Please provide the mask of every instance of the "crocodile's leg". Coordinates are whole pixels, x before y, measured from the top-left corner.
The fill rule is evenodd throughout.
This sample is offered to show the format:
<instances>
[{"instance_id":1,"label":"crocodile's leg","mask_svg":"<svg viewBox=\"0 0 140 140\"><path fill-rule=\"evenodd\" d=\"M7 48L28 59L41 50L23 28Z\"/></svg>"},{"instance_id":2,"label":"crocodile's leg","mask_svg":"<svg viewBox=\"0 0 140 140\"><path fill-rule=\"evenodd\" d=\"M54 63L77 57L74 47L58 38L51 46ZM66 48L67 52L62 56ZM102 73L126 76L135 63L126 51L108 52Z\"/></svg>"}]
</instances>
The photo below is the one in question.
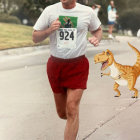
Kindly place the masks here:
<instances>
[{"instance_id":1,"label":"crocodile's leg","mask_svg":"<svg viewBox=\"0 0 140 140\"><path fill-rule=\"evenodd\" d=\"M128 82L128 86L129 90L134 91L134 96L131 97L133 98L138 98L138 90L135 88L134 88L136 81L137 77L136 79L135 76L131 76L130 78L129 76Z\"/></svg>"},{"instance_id":2,"label":"crocodile's leg","mask_svg":"<svg viewBox=\"0 0 140 140\"><path fill-rule=\"evenodd\" d=\"M113 97L119 97L121 95L119 89L118 91L119 84L115 82L114 87L114 92L115 90L118 94Z\"/></svg>"}]
</instances>

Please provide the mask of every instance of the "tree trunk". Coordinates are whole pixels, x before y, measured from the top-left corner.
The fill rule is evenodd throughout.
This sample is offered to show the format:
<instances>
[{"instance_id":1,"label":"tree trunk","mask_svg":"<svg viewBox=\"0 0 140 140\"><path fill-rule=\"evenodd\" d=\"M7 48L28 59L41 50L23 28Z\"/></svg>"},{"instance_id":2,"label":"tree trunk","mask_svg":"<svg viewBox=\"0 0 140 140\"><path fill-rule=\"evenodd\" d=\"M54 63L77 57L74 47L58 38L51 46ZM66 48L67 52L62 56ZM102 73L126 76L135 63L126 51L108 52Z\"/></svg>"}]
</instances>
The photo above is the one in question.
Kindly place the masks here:
<instances>
[{"instance_id":1,"label":"tree trunk","mask_svg":"<svg viewBox=\"0 0 140 140\"><path fill-rule=\"evenodd\" d=\"M3 0L2 3L4 7L4 13L7 13L7 0Z\"/></svg>"}]
</instances>

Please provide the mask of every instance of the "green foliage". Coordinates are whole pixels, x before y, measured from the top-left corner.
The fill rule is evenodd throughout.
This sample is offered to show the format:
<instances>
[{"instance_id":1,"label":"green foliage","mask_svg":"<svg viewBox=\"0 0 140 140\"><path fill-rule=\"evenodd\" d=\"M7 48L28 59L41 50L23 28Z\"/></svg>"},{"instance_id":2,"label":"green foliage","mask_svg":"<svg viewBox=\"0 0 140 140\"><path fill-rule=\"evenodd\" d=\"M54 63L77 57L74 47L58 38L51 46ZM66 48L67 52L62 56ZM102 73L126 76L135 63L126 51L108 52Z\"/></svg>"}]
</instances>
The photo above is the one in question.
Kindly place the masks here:
<instances>
[{"instance_id":1,"label":"green foliage","mask_svg":"<svg viewBox=\"0 0 140 140\"><path fill-rule=\"evenodd\" d=\"M0 9L1 13L11 14L11 13L17 9L17 6L19 9L22 4L23 6L23 2L26 0L0 0Z\"/></svg>"},{"instance_id":2,"label":"green foliage","mask_svg":"<svg viewBox=\"0 0 140 140\"><path fill-rule=\"evenodd\" d=\"M0 14L0 22L9 23L21 24L20 20L15 16L11 16L7 14Z\"/></svg>"},{"instance_id":3,"label":"green foliage","mask_svg":"<svg viewBox=\"0 0 140 140\"><path fill-rule=\"evenodd\" d=\"M12 0L0 0L3 4L5 4L5 13L10 13L12 15L16 16L22 21L23 19L27 19L29 21L28 25L34 25L35 21L37 20L41 13L44 8L50 5L61 1L59 0ZM88 6L92 6L94 2L95 3L101 5L101 8L98 15L99 15L100 21L101 19L102 24L107 25L107 8L109 4L110 0L78 0L76 1L82 4L88 4ZM130 9L139 8L140 6L140 0L114 0L115 5L118 12L119 18L123 18L120 16L123 16L123 12L125 15L126 10ZM10 6L11 8L13 4L18 6L18 9L13 9L11 13L10 11ZM8 5L8 7L6 7L7 3Z\"/></svg>"},{"instance_id":4,"label":"green foliage","mask_svg":"<svg viewBox=\"0 0 140 140\"><path fill-rule=\"evenodd\" d=\"M140 0L127 0L127 8L140 8Z\"/></svg>"},{"instance_id":5,"label":"green foliage","mask_svg":"<svg viewBox=\"0 0 140 140\"><path fill-rule=\"evenodd\" d=\"M35 21L37 20L40 15L42 11L45 7L54 3L59 2L59 0L45 0L47 1L43 0L24 0L24 1L21 7L17 11L12 14L18 17L18 18L22 20L23 19L27 19L29 21L28 25L34 25Z\"/></svg>"},{"instance_id":6,"label":"green foliage","mask_svg":"<svg viewBox=\"0 0 140 140\"><path fill-rule=\"evenodd\" d=\"M120 15L119 22L123 29L129 29L133 31L134 34L140 27L140 9L138 8L134 8L136 9L129 9L125 11Z\"/></svg>"}]
</instances>

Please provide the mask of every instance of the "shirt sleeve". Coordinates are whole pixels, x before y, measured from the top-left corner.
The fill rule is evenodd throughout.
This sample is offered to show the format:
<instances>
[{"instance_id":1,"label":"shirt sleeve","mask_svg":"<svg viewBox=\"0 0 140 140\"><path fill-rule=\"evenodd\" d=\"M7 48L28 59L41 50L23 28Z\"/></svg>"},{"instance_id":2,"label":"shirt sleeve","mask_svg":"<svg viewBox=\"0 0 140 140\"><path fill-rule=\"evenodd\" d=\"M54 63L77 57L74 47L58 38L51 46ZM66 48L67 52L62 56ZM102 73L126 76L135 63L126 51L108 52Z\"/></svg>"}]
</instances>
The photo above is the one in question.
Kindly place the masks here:
<instances>
[{"instance_id":1,"label":"shirt sleeve","mask_svg":"<svg viewBox=\"0 0 140 140\"><path fill-rule=\"evenodd\" d=\"M45 8L45 9L40 16L33 27L34 30L43 30L47 28L48 28L49 24L48 25L49 21L49 18L48 13L49 13L47 8Z\"/></svg>"},{"instance_id":2,"label":"shirt sleeve","mask_svg":"<svg viewBox=\"0 0 140 140\"><path fill-rule=\"evenodd\" d=\"M111 5L109 5L107 9L107 11L108 13L111 9Z\"/></svg>"},{"instance_id":3,"label":"shirt sleeve","mask_svg":"<svg viewBox=\"0 0 140 140\"><path fill-rule=\"evenodd\" d=\"M98 29L101 25L101 23L99 19L95 14L93 10L91 11L91 15L89 27L89 31L94 31Z\"/></svg>"}]
</instances>

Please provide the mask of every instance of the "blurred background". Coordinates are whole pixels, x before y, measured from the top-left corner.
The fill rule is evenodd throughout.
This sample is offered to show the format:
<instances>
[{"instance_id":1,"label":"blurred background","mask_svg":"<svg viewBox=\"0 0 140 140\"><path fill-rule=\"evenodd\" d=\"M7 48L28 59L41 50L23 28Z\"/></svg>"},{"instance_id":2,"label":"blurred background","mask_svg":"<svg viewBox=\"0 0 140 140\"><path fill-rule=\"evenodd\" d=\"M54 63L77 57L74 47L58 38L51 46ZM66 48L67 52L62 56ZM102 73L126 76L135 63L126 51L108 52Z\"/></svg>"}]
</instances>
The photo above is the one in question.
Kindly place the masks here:
<instances>
[{"instance_id":1,"label":"blurred background","mask_svg":"<svg viewBox=\"0 0 140 140\"><path fill-rule=\"evenodd\" d=\"M32 27L41 13L45 7L57 2L61 1L59 0L0 0L0 49L14 48L19 47L32 46L37 45L48 44L49 40L48 39L43 42L40 44L34 44L31 39ZM135 36L137 32L140 27L140 0L114 0L116 8L118 12L119 17L115 26L114 31L115 34L124 35ZM103 39L107 39L108 26L107 25L107 7L109 4L110 0L77 0L79 3L90 6L91 8L94 3L101 5L101 8L98 14L99 17L103 25L103 29L104 33Z\"/></svg>"}]
</instances>

